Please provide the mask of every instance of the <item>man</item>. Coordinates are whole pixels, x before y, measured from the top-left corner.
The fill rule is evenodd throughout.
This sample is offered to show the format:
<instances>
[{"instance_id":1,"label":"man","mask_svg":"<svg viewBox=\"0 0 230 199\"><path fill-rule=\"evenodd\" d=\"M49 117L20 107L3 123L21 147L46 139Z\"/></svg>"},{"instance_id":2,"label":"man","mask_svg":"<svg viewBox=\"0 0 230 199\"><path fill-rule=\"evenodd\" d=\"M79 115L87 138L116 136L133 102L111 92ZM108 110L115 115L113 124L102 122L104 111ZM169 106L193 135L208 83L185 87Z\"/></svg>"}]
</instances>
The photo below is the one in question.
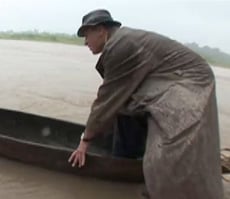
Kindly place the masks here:
<instances>
[{"instance_id":1,"label":"man","mask_svg":"<svg viewBox=\"0 0 230 199\"><path fill-rule=\"evenodd\" d=\"M85 155L92 140L107 130L121 112L131 116L140 117L147 122L147 135L143 166L146 186L150 198L157 199L223 199L222 191L218 125L214 76L208 64L198 55L178 42L156 33L124 27L120 28L121 23L113 20L109 12L105 10L94 10L83 17L82 25L78 31L78 35L85 38L85 43L94 54L102 53L96 66L104 80L98 91L97 99L93 103L82 139L78 147L72 154L69 160L74 166L78 164L81 168L85 163Z\"/></svg>"}]
</instances>

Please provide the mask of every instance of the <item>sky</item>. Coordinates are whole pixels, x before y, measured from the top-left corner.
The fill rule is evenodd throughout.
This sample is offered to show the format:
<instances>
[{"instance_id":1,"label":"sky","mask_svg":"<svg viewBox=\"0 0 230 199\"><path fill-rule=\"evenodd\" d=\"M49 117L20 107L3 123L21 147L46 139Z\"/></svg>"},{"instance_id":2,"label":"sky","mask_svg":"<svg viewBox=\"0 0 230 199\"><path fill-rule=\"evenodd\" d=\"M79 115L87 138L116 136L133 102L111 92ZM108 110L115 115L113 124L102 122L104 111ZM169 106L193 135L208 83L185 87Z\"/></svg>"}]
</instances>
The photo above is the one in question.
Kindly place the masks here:
<instances>
[{"instance_id":1,"label":"sky","mask_svg":"<svg viewBox=\"0 0 230 199\"><path fill-rule=\"evenodd\" d=\"M195 42L202 46L206 45L218 48L230 54L230 0L0 0L0 31L5 31L9 30L18 31L37 30L43 32L76 34L78 28L81 24L82 16L92 10L101 8L108 9L111 13L114 19L120 21L125 26L153 31L167 36L177 40L183 43L191 42Z\"/></svg>"}]
</instances>

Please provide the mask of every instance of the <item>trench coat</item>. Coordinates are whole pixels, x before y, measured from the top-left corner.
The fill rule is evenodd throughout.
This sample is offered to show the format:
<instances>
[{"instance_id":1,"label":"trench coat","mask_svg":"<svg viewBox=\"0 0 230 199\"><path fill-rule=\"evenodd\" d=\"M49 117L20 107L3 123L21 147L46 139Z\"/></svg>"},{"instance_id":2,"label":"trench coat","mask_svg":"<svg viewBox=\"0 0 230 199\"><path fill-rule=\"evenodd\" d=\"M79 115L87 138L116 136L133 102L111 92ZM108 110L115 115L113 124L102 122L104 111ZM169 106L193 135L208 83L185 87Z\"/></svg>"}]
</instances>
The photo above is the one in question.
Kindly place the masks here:
<instances>
[{"instance_id":1,"label":"trench coat","mask_svg":"<svg viewBox=\"0 0 230 199\"><path fill-rule=\"evenodd\" d=\"M103 82L98 90L97 97L92 105L91 110L86 126L87 131L86 138L91 139L107 131L105 130L111 126L117 115L121 112L133 115L146 114L147 118L148 130L143 165L143 169L147 191L152 199L223 199L223 194L221 176L219 134L215 88L215 79L212 70L205 60L188 48L176 41L162 35L152 32L124 27L122 27L113 34L106 44L96 66L96 68L103 78Z\"/></svg>"}]
</instances>

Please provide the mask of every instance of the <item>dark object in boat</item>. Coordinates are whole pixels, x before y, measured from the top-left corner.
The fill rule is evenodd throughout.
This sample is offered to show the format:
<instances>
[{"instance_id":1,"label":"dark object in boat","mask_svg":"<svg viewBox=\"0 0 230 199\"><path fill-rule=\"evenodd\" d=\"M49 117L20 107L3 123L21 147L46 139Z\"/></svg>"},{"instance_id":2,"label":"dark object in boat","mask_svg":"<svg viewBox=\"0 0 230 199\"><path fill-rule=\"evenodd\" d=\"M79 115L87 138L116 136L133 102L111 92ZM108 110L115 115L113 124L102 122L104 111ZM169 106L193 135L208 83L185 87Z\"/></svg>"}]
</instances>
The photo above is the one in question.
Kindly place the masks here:
<instances>
[{"instance_id":1,"label":"dark object in boat","mask_svg":"<svg viewBox=\"0 0 230 199\"><path fill-rule=\"evenodd\" d=\"M223 148L221 151L221 156L222 172L225 173L230 173L230 148Z\"/></svg>"},{"instance_id":2,"label":"dark object in boat","mask_svg":"<svg viewBox=\"0 0 230 199\"><path fill-rule=\"evenodd\" d=\"M12 159L51 169L57 170L83 176L87 176L116 181L131 182L143 182L142 165L142 161L140 160L113 157L111 154L112 139L112 135L95 140L90 148L86 161L86 164L83 168L73 167L67 162L70 155L79 143L81 134L84 129L83 125L68 122L16 111L0 109L0 155Z\"/></svg>"}]
</instances>

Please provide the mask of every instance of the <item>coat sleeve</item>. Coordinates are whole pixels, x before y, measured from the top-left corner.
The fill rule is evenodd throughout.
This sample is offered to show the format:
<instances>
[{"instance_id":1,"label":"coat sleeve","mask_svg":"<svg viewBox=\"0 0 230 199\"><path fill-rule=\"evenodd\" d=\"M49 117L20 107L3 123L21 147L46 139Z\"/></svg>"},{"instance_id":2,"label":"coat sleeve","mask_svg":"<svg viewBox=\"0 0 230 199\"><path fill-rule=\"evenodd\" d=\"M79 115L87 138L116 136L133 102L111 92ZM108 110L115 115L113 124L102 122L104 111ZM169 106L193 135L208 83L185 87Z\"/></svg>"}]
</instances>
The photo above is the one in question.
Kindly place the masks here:
<instances>
[{"instance_id":1,"label":"coat sleeve","mask_svg":"<svg viewBox=\"0 0 230 199\"><path fill-rule=\"evenodd\" d=\"M99 87L96 100L94 102L91 108L91 112L88 119L86 126L86 130L85 139L92 139L101 133L104 133L108 127L112 124L118 112L122 108L145 78L151 69L148 60L148 53L145 53L143 47L139 46L130 38L124 36L110 43L106 46L102 55L103 59L102 63L104 68L104 80L101 86Z\"/></svg>"}]
</instances>

